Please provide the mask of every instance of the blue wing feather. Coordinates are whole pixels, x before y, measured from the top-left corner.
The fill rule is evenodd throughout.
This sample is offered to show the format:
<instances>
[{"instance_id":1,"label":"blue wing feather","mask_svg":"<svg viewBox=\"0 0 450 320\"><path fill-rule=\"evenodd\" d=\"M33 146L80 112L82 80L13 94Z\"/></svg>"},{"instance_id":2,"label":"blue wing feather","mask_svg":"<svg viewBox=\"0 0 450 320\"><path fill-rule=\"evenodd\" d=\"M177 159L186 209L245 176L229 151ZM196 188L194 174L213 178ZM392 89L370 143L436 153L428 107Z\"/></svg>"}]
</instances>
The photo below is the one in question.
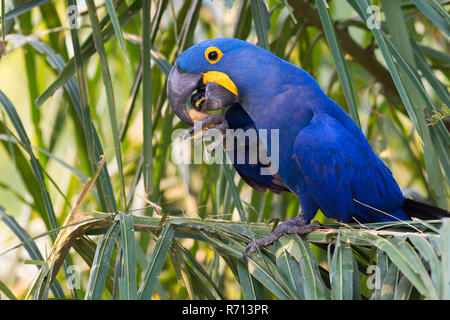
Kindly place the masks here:
<instances>
[{"instance_id":1,"label":"blue wing feather","mask_svg":"<svg viewBox=\"0 0 450 320\"><path fill-rule=\"evenodd\" d=\"M245 182L254 188L259 191L264 192L268 189L276 193L280 193L284 191L289 191L280 179L270 175L261 175L261 168L266 166L259 161L255 164L251 164L249 160L249 149L246 143L245 160L242 164L238 163L237 158L238 154L235 152L231 152L227 151L236 170ZM239 103L236 103L230 106L225 115L225 119L226 119L230 128L231 129L256 130L254 123ZM234 150L238 149L235 146ZM236 141L234 143L236 146Z\"/></svg>"},{"instance_id":2,"label":"blue wing feather","mask_svg":"<svg viewBox=\"0 0 450 320\"><path fill-rule=\"evenodd\" d=\"M387 221L395 219L391 216L401 219L407 218L402 209L404 198L390 171L374 153L367 142L357 139L336 119L326 114L318 114L313 117L310 125L301 130L296 139L295 146L295 157L305 180L305 184L316 202L326 216L346 222L356 219L360 222Z\"/></svg>"}]
</instances>

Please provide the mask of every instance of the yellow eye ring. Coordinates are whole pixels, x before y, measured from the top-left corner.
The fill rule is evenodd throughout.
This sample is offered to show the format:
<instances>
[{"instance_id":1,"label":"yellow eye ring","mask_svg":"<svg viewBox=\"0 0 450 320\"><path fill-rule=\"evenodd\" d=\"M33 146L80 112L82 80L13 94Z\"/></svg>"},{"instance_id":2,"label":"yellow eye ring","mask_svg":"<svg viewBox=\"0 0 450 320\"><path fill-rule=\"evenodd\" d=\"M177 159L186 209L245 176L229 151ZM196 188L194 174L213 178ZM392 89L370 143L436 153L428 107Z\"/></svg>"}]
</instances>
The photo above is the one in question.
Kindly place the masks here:
<instances>
[{"instance_id":1,"label":"yellow eye ring","mask_svg":"<svg viewBox=\"0 0 450 320\"><path fill-rule=\"evenodd\" d=\"M218 62L221 58L223 55L223 54L220 49L216 48L218 47L210 46L212 47L208 47L205 51L205 56L206 60L212 64L214 64Z\"/></svg>"}]
</instances>

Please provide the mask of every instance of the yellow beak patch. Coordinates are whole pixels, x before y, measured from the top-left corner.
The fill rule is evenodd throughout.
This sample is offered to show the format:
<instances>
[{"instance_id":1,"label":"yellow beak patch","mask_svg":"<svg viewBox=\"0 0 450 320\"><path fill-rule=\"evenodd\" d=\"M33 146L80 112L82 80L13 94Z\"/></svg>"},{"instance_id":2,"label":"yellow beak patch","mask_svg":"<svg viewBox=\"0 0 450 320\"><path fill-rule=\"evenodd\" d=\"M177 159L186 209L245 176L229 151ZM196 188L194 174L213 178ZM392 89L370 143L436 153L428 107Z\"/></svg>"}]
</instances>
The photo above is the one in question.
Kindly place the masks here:
<instances>
[{"instance_id":1,"label":"yellow beak patch","mask_svg":"<svg viewBox=\"0 0 450 320\"><path fill-rule=\"evenodd\" d=\"M203 81L205 85L209 82L214 82L222 86L237 96L238 95L238 91L236 86L232 80L231 80L227 74L221 72L215 71L208 71L210 72L203 73Z\"/></svg>"}]
</instances>

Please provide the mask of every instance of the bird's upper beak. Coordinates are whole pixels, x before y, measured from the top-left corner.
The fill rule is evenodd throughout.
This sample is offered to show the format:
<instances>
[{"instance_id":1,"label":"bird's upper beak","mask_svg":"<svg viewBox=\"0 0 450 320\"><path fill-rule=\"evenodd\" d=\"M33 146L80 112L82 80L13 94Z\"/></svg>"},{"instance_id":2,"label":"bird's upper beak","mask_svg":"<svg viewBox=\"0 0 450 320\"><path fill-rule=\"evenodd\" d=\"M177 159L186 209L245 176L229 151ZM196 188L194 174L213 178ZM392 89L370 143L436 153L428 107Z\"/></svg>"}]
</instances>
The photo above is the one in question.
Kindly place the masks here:
<instances>
[{"instance_id":1,"label":"bird's upper beak","mask_svg":"<svg viewBox=\"0 0 450 320\"><path fill-rule=\"evenodd\" d=\"M183 72L176 63L170 73L168 79L167 90L169 102L174 111L180 119L191 126L194 124L187 111L187 101L191 95L191 105L199 111L208 111L221 109L227 107L238 100L238 94L236 86L226 74L220 72L214 71L203 73L195 73Z\"/></svg>"}]
</instances>

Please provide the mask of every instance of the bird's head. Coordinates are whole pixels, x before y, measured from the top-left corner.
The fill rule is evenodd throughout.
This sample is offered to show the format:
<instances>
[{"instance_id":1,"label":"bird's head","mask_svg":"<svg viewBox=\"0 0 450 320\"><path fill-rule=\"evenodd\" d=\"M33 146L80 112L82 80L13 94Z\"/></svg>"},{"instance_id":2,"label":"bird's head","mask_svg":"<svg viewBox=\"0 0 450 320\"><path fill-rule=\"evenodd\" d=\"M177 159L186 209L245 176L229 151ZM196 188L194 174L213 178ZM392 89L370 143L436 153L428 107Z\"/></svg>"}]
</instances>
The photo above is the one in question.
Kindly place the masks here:
<instances>
[{"instance_id":1,"label":"bird's head","mask_svg":"<svg viewBox=\"0 0 450 320\"><path fill-rule=\"evenodd\" d=\"M221 109L241 100L249 92L257 86L264 85L263 79L267 79L267 66L275 66L273 59L277 58L265 50L245 41L231 38L219 38L204 41L186 50L177 58L168 78L167 92L170 104L179 118L188 124L193 126L193 122L187 111L187 102L190 96L191 106L200 111L208 111Z\"/></svg>"}]
</instances>

